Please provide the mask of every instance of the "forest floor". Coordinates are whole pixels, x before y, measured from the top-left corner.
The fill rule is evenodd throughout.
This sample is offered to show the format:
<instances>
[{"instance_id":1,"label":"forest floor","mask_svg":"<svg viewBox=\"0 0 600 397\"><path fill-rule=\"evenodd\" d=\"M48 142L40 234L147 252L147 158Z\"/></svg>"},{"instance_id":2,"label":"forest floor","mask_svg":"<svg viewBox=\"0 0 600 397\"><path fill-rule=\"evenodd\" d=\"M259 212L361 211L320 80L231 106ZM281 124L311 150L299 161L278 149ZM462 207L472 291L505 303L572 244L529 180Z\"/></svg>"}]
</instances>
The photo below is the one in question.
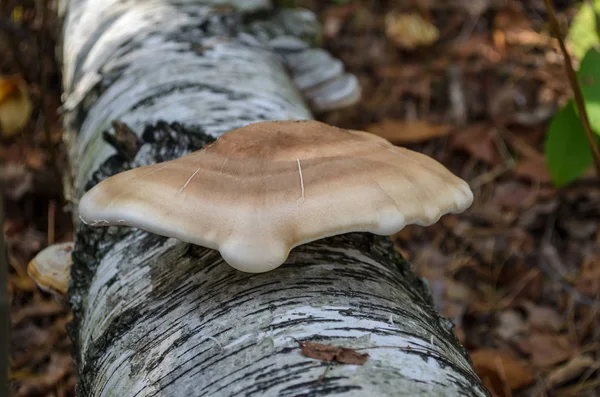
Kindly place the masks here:
<instances>
[{"instance_id":1,"label":"forest floor","mask_svg":"<svg viewBox=\"0 0 600 397\"><path fill-rule=\"evenodd\" d=\"M342 60L348 70L358 76L364 91L361 103L346 109L319 115L320 119L334 125L370 131L397 143L433 156L470 183L476 197L473 207L462 215L448 215L431 227L409 226L393 237L398 251L413 263L417 272L428 279L438 311L456 323L455 333L469 351L476 370L494 396L600 396L600 182L590 174L560 189L553 187L544 159L544 140L549 121L571 94L558 42L550 36L543 0L401 1L335 1L299 0L279 2L313 8L323 23L323 45ZM63 200L59 174L67 166L61 145L60 102L60 72L54 56L59 29L53 13L36 12L34 1L18 1L0 7L0 55L0 75L17 73L24 77L34 110L25 130L14 136L0 140L0 183L7 210L4 228L8 241L10 268L9 290L11 306L11 383L15 396L72 396L76 378L65 327L71 317L65 302L39 290L26 273L27 263L46 245L74 239L68 203ZM565 27L577 10L571 1L554 1Z\"/></svg>"}]
</instances>

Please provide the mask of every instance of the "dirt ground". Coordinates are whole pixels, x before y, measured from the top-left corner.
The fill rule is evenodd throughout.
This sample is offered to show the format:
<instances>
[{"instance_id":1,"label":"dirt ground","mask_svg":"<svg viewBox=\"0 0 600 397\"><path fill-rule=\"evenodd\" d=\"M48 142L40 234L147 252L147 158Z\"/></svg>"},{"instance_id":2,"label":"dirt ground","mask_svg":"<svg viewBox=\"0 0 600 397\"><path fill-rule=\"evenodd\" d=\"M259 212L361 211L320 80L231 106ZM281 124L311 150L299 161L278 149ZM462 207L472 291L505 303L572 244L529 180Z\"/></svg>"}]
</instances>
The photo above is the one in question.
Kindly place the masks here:
<instances>
[{"instance_id":1,"label":"dirt ground","mask_svg":"<svg viewBox=\"0 0 600 397\"><path fill-rule=\"evenodd\" d=\"M364 93L361 102L353 107L318 116L333 125L371 131L396 143L433 156L470 183L476 198L473 207L462 215L447 215L433 227L408 227L395 236L396 248L412 262L417 272L428 279L438 310L456 323L456 335L468 349L478 373L494 396L600 396L600 183L590 170L582 179L557 190L550 181L543 152L544 138L549 120L570 95L561 52L550 34L543 0L461 0L332 1L278 1L285 5L300 5L315 10L323 24L323 45L342 60L348 70L358 76ZM70 316L65 303L39 290L26 273L27 263L46 245L73 239L69 205L62 197L59 170L67 165L61 146L60 101L60 71L54 57L59 28L54 14L36 8L41 2L23 0L0 2L0 74L21 74L34 104L29 123L19 134L0 140L0 182L7 209L4 230L8 240L10 267L9 291L11 304L11 383L15 396L72 396L76 379L65 328ZM576 10L576 1L553 1L565 30Z\"/></svg>"}]
</instances>

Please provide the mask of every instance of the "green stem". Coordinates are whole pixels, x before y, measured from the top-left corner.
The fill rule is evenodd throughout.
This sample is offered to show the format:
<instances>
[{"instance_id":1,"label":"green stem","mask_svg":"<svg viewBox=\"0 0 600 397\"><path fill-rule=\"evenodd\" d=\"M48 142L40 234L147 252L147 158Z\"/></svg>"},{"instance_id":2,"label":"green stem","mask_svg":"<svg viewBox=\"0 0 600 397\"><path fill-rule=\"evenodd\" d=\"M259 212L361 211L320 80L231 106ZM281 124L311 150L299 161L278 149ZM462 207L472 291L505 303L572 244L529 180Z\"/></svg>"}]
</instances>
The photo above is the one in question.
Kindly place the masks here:
<instances>
[{"instance_id":1,"label":"green stem","mask_svg":"<svg viewBox=\"0 0 600 397\"><path fill-rule=\"evenodd\" d=\"M550 0L544 0L550 21L550 24L559 43L560 47L565 59L565 66L567 74L574 96L575 101L592 153L596 170L596 175L600 178L600 153L596 144L593 130L592 130L586 110L583 96L572 62L570 55L566 48L562 35L561 29Z\"/></svg>"}]
</instances>

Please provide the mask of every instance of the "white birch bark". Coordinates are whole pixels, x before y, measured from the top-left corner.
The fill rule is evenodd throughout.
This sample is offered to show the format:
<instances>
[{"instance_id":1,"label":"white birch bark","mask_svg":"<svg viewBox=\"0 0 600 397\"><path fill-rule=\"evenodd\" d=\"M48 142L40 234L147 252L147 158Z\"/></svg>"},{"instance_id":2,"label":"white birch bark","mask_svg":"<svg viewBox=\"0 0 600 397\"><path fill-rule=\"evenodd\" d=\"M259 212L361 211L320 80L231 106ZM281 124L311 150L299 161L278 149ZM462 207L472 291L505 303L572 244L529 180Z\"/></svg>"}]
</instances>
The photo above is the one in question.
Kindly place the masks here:
<instances>
[{"instance_id":1,"label":"white birch bark","mask_svg":"<svg viewBox=\"0 0 600 397\"><path fill-rule=\"evenodd\" d=\"M296 248L284 267L265 274L238 273L223 262L217 252L128 228L91 229L80 224L75 246L69 300L75 316L70 328L80 379L77 392L81 396L354 396L487 395L448 323L433 311L425 284L413 275L409 264L395 256L388 239L362 234L343 235ZM62 3L65 18L63 52L65 99L66 141L70 156L73 193L78 195L98 180L124 169L181 156L229 130L259 120L311 118L307 102L318 110L353 101L357 94L356 79L344 73L342 65L321 50L311 49L304 43L317 35L313 14L303 11L272 12L267 1L225 1L157 0L71 0ZM365 365L330 364L303 356L294 338L355 348L370 355ZM133 163L118 155L101 137L114 119L125 123L145 140Z\"/></svg>"}]
</instances>

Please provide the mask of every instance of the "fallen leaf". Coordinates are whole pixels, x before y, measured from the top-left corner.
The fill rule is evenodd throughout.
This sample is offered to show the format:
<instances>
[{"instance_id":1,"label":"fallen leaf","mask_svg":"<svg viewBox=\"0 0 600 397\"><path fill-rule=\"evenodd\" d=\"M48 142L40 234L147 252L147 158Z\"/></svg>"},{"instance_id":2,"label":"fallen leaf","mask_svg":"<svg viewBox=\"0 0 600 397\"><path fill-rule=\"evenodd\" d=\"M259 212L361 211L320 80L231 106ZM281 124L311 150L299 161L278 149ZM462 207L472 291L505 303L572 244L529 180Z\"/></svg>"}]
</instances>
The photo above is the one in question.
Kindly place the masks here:
<instances>
[{"instance_id":1,"label":"fallen leaf","mask_svg":"<svg viewBox=\"0 0 600 397\"><path fill-rule=\"evenodd\" d=\"M488 388L494 391L496 395L503 396L509 395L506 385L511 392L517 390L530 384L534 381L534 375L528 366L510 353L498 350L485 348L471 352L471 358L473 362L475 370Z\"/></svg>"},{"instance_id":2,"label":"fallen leaf","mask_svg":"<svg viewBox=\"0 0 600 397\"><path fill-rule=\"evenodd\" d=\"M591 298L597 298L600 290L600 255L597 255L596 257L586 261L582 264L580 272L575 281L575 288L582 294Z\"/></svg>"},{"instance_id":3,"label":"fallen leaf","mask_svg":"<svg viewBox=\"0 0 600 397\"><path fill-rule=\"evenodd\" d=\"M2 137L7 138L12 136L19 132L28 122L33 108L28 92L26 83L19 75L13 75L9 76L0 76L0 132Z\"/></svg>"},{"instance_id":4,"label":"fallen leaf","mask_svg":"<svg viewBox=\"0 0 600 397\"><path fill-rule=\"evenodd\" d=\"M546 183L551 181L551 177L547 167L546 162L543 156L539 157L532 157L523 159L518 162L514 171L517 176L526 180L537 182Z\"/></svg>"},{"instance_id":5,"label":"fallen leaf","mask_svg":"<svg viewBox=\"0 0 600 397\"><path fill-rule=\"evenodd\" d=\"M361 365L365 363L368 357L368 353L360 353L352 349L346 348L341 348L337 354L335 358L337 362L348 364Z\"/></svg>"},{"instance_id":6,"label":"fallen leaf","mask_svg":"<svg viewBox=\"0 0 600 397\"><path fill-rule=\"evenodd\" d=\"M520 182L511 180L509 181L497 183L494 191L493 202L505 208L512 209L520 209L529 206L535 202L537 190Z\"/></svg>"},{"instance_id":7,"label":"fallen leaf","mask_svg":"<svg viewBox=\"0 0 600 397\"><path fill-rule=\"evenodd\" d=\"M365 363L368 357L368 353L360 353L353 349L312 342L297 342L300 345L302 354L307 357L325 361L335 361L339 363L361 365Z\"/></svg>"},{"instance_id":8,"label":"fallen leaf","mask_svg":"<svg viewBox=\"0 0 600 397\"><path fill-rule=\"evenodd\" d=\"M464 40L457 40L447 44L447 50L450 55L458 59L462 59L473 58L478 59L483 58L493 63L499 62L502 58L501 54L495 47L487 35L474 35Z\"/></svg>"},{"instance_id":9,"label":"fallen leaf","mask_svg":"<svg viewBox=\"0 0 600 397\"><path fill-rule=\"evenodd\" d=\"M573 358L563 365L554 369L547 375L546 380L548 387L550 388L574 379L580 376L585 371L595 365L596 365L596 361L589 355L581 355Z\"/></svg>"},{"instance_id":10,"label":"fallen leaf","mask_svg":"<svg viewBox=\"0 0 600 397\"><path fill-rule=\"evenodd\" d=\"M389 13L385 19L385 28L386 36L394 42L399 48L411 50L423 46L428 46L436 42L439 37L439 31L432 23L426 20L418 13Z\"/></svg>"},{"instance_id":11,"label":"fallen leaf","mask_svg":"<svg viewBox=\"0 0 600 397\"><path fill-rule=\"evenodd\" d=\"M426 141L426 140L447 135L450 129L449 125L433 124L423 120L410 121L389 119L386 119L379 123L370 125L366 130L381 137L395 144L408 144Z\"/></svg>"},{"instance_id":12,"label":"fallen leaf","mask_svg":"<svg viewBox=\"0 0 600 397\"><path fill-rule=\"evenodd\" d=\"M554 308L539 306L529 301L525 301L522 306L526 309L528 324L533 328L539 330L550 330L556 332L558 332L564 328L565 322L563 318Z\"/></svg>"},{"instance_id":13,"label":"fallen leaf","mask_svg":"<svg viewBox=\"0 0 600 397\"><path fill-rule=\"evenodd\" d=\"M494 17L493 24L495 29L501 30L508 34L511 33L520 33L523 31L532 31L531 21L518 9L507 7L506 8L499 10Z\"/></svg>"},{"instance_id":14,"label":"fallen leaf","mask_svg":"<svg viewBox=\"0 0 600 397\"><path fill-rule=\"evenodd\" d=\"M44 395L58 384L62 379L66 377L73 371L73 360L67 355L51 354L50 361L47 365L48 369L43 375L35 376L29 376L19 379L19 385L14 395L17 397L23 396Z\"/></svg>"},{"instance_id":15,"label":"fallen leaf","mask_svg":"<svg viewBox=\"0 0 600 397\"><path fill-rule=\"evenodd\" d=\"M24 306L15 314L11 318L11 323L15 326L19 324L25 320L31 318L37 318L50 316L64 313L67 310L65 305L60 303L56 301L42 301L38 302L34 302L26 306Z\"/></svg>"},{"instance_id":16,"label":"fallen leaf","mask_svg":"<svg viewBox=\"0 0 600 397\"><path fill-rule=\"evenodd\" d=\"M501 160L498 150L494 141L496 132L495 128L491 125L486 123L477 123L471 125L452 134L451 143L451 148L455 150L463 150L476 159L480 160L492 166L499 165Z\"/></svg>"},{"instance_id":17,"label":"fallen leaf","mask_svg":"<svg viewBox=\"0 0 600 397\"><path fill-rule=\"evenodd\" d=\"M542 368L547 368L559 363L565 361L571 357L577 348L572 344L567 335L562 335L549 334L538 332L534 332L528 336L516 341L517 346L525 353L530 354L530 361L535 367Z\"/></svg>"}]
</instances>

